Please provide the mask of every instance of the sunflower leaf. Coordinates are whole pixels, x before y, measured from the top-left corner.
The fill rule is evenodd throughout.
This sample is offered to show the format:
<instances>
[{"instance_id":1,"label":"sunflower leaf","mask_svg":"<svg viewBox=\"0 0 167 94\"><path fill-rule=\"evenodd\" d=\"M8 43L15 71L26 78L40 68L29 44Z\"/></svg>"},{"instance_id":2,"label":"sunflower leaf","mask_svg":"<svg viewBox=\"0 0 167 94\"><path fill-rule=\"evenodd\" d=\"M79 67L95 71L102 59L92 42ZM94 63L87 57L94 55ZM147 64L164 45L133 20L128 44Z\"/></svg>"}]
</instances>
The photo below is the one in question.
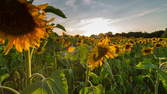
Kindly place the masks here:
<instances>
[{"instance_id":1,"label":"sunflower leaf","mask_svg":"<svg viewBox=\"0 0 167 94\"><path fill-rule=\"evenodd\" d=\"M60 24L57 24L56 27L66 32L66 30L64 26Z\"/></svg>"},{"instance_id":2,"label":"sunflower leaf","mask_svg":"<svg viewBox=\"0 0 167 94\"><path fill-rule=\"evenodd\" d=\"M34 0L28 0L28 2L33 3Z\"/></svg>"},{"instance_id":3,"label":"sunflower leaf","mask_svg":"<svg viewBox=\"0 0 167 94\"><path fill-rule=\"evenodd\" d=\"M104 88L100 83L99 85L91 87L85 87L80 89L79 94L105 94L105 92Z\"/></svg>"},{"instance_id":4,"label":"sunflower leaf","mask_svg":"<svg viewBox=\"0 0 167 94\"><path fill-rule=\"evenodd\" d=\"M59 16L63 18L67 18L63 12L59 9L52 6L48 6L45 10L45 12L50 12Z\"/></svg>"}]
</instances>

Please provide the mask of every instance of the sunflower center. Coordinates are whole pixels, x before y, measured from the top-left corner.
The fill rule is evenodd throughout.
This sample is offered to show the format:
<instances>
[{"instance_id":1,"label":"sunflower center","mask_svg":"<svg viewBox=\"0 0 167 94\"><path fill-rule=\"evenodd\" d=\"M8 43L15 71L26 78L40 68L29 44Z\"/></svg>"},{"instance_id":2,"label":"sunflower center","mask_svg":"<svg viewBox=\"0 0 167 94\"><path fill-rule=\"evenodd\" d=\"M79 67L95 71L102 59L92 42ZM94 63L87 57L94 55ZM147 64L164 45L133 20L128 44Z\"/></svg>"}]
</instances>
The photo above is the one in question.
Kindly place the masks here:
<instances>
[{"instance_id":1,"label":"sunflower center","mask_svg":"<svg viewBox=\"0 0 167 94\"><path fill-rule=\"evenodd\" d=\"M145 49L144 52L147 53L151 53L151 49Z\"/></svg>"},{"instance_id":2,"label":"sunflower center","mask_svg":"<svg viewBox=\"0 0 167 94\"><path fill-rule=\"evenodd\" d=\"M156 44L156 47L161 47L163 45L159 44Z\"/></svg>"},{"instance_id":3,"label":"sunflower center","mask_svg":"<svg viewBox=\"0 0 167 94\"><path fill-rule=\"evenodd\" d=\"M34 29L36 24L35 23L34 19L33 18L25 4L22 4L16 0L0 0L0 5L1 3L0 10L0 32L4 32L5 34L12 35L23 35L28 33L33 32Z\"/></svg>"},{"instance_id":4,"label":"sunflower center","mask_svg":"<svg viewBox=\"0 0 167 94\"><path fill-rule=\"evenodd\" d=\"M130 49L131 45L130 46L129 44L125 46L125 49Z\"/></svg>"},{"instance_id":5,"label":"sunflower center","mask_svg":"<svg viewBox=\"0 0 167 94\"><path fill-rule=\"evenodd\" d=\"M98 47L97 49L98 51L98 55L94 55L93 57L96 62L98 60L105 56L107 52L107 48L102 47Z\"/></svg>"}]
</instances>

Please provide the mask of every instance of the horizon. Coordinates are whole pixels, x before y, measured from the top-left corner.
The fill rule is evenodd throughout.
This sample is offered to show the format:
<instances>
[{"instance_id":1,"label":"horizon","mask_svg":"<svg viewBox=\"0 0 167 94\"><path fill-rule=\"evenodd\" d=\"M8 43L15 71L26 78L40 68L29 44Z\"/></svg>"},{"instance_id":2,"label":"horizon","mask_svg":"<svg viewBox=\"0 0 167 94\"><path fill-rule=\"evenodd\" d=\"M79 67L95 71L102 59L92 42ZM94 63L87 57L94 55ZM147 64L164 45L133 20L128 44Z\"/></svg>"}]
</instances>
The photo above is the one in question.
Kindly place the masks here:
<instances>
[{"instance_id":1,"label":"horizon","mask_svg":"<svg viewBox=\"0 0 167 94\"><path fill-rule=\"evenodd\" d=\"M111 32L114 34L116 33L127 32L140 32L138 31L147 32L151 32L160 30L164 30L167 26L167 21L164 20L167 16L167 0L115 0L104 0L106 1L98 0L34 0L36 4L48 3L53 6L60 9L64 12L67 17L67 19L62 19L54 15L50 14L47 16L52 16L56 17L55 23L61 23L67 29L67 33L71 35L78 35L76 34L89 36L95 34ZM63 32L60 30L56 29L54 30L58 32L57 33L61 34Z\"/></svg>"}]
</instances>

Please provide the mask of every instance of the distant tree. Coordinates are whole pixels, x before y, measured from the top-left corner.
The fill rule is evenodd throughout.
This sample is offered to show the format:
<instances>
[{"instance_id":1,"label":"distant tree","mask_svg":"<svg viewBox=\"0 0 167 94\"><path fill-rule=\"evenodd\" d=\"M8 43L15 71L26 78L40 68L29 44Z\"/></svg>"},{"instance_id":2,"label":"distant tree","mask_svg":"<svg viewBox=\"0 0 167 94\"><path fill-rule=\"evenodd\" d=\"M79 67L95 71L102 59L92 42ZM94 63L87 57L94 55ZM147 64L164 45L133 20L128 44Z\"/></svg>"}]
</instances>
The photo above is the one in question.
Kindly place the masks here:
<instances>
[{"instance_id":1,"label":"distant tree","mask_svg":"<svg viewBox=\"0 0 167 94\"><path fill-rule=\"evenodd\" d=\"M113 33L111 32L109 32L105 34L109 37L112 37L113 35Z\"/></svg>"},{"instance_id":2,"label":"distant tree","mask_svg":"<svg viewBox=\"0 0 167 94\"><path fill-rule=\"evenodd\" d=\"M111 37L116 36L125 37L129 37L127 38L131 37L140 38L138 37L149 38L158 37L162 37L167 38L167 27L165 30L161 30L149 33L147 32L140 32L142 31L138 32L131 32L125 33L126 32L119 33L115 33L117 34L113 35L112 32L104 33L106 34L101 33L97 36L99 37L103 37L106 36Z\"/></svg>"},{"instance_id":3,"label":"distant tree","mask_svg":"<svg viewBox=\"0 0 167 94\"><path fill-rule=\"evenodd\" d=\"M163 38L167 38L167 27L164 32L161 36Z\"/></svg>"}]
</instances>

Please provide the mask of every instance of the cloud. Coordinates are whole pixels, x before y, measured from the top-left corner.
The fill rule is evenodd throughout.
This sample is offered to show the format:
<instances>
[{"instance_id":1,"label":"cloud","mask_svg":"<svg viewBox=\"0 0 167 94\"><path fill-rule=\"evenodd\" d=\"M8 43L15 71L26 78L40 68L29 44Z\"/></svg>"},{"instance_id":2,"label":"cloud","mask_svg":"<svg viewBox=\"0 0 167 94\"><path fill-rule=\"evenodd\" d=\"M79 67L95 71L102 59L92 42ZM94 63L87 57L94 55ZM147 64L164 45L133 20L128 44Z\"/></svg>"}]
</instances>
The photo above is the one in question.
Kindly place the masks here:
<instances>
[{"instance_id":1,"label":"cloud","mask_svg":"<svg viewBox=\"0 0 167 94\"><path fill-rule=\"evenodd\" d=\"M128 16L129 17L124 17L120 18L113 20L115 19L111 19L102 17L97 17L86 19L81 19L78 23L78 21L74 23L73 24L70 28L69 26L69 31L68 33L76 35L74 34L77 34L85 35L89 36L93 34L105 33L111 31L114 33L116 33L120 32L119 29L121 27L117 27L113 24L118 23L124 21L130 20L136 18L144 16L149 14L152 13L156 12L162 8L153 8L155 9L150 9L136 13Z\"/></svg>"},{"instance_id":2,"label":"cloud","mask_svg":"<svg viewBox=\"0 0 167 94\"><path fill-rule=\"evenodd\" d=\"M67 33L75 34L79 34L89 36L93 34L106 33L110 31L113 31L111 32L116 33L116 29L113 29L115 28L111 26L113 25L109 24L113 21L110 19L109 19L102 17L94 17L96 18L82 19L78 22L80 23L76 23L76 24L72 26L68 29L70 31Z\"/></svg>"},{"instance_id":3,"label":"cloud","mask_svg":"<svg viewBox=\"0 0 167 94\"><path fill-rule=\"evenodd\" d=\"M72 7L74 7L76 2L76 0L67 0L65 3L65 5Z\"/></svg>"},{"instance_id":4,"label":"cloud","mask_svg":"<svg viewBox=\"0 0 167 94\"><path fill-rule=\"evenodd\" d=\"M83 0L84 3L88 5L92 3L94 1L92 0Z\"/></svg>"},{"instance_id":5,"label":"cloud","mask_svg":"<svg viewBox=\"0 0 167 94\"><path fill-rule=\"evenodd\" d=\"M140 12L137 13L129 16L127 17L120 18L113 21L112 23L115 23L123 21L132 19L144 16L152 13L156 12L162 8L153 8L155 9L150 9Z\"/></svg>"}]
</instances>

